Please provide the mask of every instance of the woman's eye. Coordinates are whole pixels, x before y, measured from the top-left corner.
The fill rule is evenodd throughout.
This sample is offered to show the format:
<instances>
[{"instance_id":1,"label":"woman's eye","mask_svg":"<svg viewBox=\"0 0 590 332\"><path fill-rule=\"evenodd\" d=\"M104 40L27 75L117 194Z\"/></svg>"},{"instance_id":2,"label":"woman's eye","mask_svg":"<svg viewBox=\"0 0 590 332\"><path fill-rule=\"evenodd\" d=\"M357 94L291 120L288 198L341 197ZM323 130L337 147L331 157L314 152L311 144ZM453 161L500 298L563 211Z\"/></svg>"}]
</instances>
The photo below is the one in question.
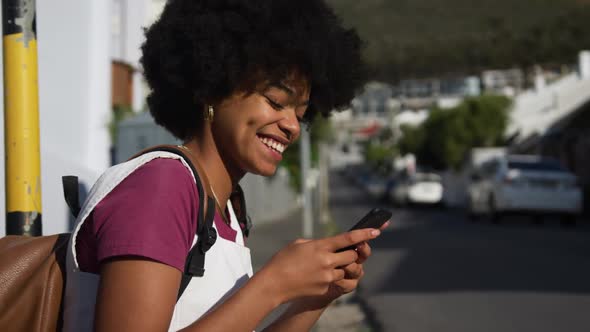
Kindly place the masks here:
<instances>
[{"instance_id":1,"label":"woman's eye","mask_svg":"<svg viewBox=\"0 0 590 332\"><path fill-rule=\"evenodd\" d=\"M271 98L267 97L266 98L267 100L271 106L272 107L278 110L280 110L284 109L284 106L279 103L272 100Z\"/></svg>"}]
</instances>

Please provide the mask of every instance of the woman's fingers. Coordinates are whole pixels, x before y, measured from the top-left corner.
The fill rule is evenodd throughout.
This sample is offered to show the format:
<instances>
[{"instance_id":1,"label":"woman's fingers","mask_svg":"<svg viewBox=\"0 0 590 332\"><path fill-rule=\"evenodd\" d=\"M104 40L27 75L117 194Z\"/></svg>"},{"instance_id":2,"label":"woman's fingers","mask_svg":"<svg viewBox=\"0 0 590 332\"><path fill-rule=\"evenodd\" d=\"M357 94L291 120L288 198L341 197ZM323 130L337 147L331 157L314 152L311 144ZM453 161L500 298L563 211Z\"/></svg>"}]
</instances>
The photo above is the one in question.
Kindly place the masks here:
<instances>
[{"instance_id":1,"label":"woman's fingers","mask_svg":"<svg viewBox=\"0 0 590 332\"><path fill-rule=\"evenodd\" d=\"M358 257L357 263L361 264L365 262L371 254L372 251L370 245L366 242L364 242L357 245L356 248L359 258ZM382 231L386 229L390 225L391 221L388 221L382 225L379 230Z\"/></svg>"},{"instance_id":2,"label":"woman's fingers","mask_svg":"<svg viewBox=\"0 0 590 332\"><path fill-rule=\"evenodd\" d=\"M343 272L343 278L333 282L334 285L339 288L342 294L348 293L354 290L358 285L360 280L364 275L364 271L363 266L364 265L360 264L353 263L341 269L336 269Z\"/></svg>"},{"instance_id":3,"label":"woman's fingers","mask_svg":"<svg viewBox=\"0 0 590 332\"><path fill-rule=\"evenodd\" d=\"M334 285L340 289L341 294L345 294L349 293L353 291L357 288L359 281L360 280L354 279L343 279L336 282L334 282Z\"/></svg>"},{"instance_id":4,"label":"woman's fingers","mask_svg":"<svg viewBox=\"0 0 590 332\"><path fill-rule=\"evenodd\" d=\"M365 262L371 254L371 248L369 244L365 242L360 244L361 245L357 245L357 249L356 251L358 255L358 259L357 259L356 263L361 264Z\"/></svg>"},{"instance_id":5,"label":"woman's fingers","mask_svg":"<svg viewBox=\"0 0 590 332\"><path fill-rule=\"evenodd\" d=\"M345 279L346 275L346 271L342 269L334 269L332 273L333 273L333 282L337 282L342 280Z\"/></svg>"},{"instance_id":6,"label":"woman's fingers","mask_svg":"<svg viewBox=\"0 0 590 332\"><path fill-rule=\"evenodd\" d=\"M343 269L345 273L345 278L348 279L359 279L363 276L364 272L362 264L353 263L343 268Z\"/></svg>"},{"instance_id":7,"label":"woman's fingers","mask_svg":"<svg viewBox=\"0 0 590 332\"><path fill-rule=\"evenodd\" d=\"M381 231L376 229L361 229L347 232L331 237L319 240L328 250L333 252L346 247L353 246L360 243L368 241L375 238L380 235Z\"/></svg>"},{"instance_id":8,"label":"woman's fingers","mask_svg":"<svg viewBox=\"0 0 590 332\"><path fill-rule=\"evenodd\" d=\"M329 262L330 267L334 268L339 267L343 267L355 262L358 260L359 256L357 252L353 250L347 250L342 252L331 255L332 259Z\"/></svg>"}]
</instances>

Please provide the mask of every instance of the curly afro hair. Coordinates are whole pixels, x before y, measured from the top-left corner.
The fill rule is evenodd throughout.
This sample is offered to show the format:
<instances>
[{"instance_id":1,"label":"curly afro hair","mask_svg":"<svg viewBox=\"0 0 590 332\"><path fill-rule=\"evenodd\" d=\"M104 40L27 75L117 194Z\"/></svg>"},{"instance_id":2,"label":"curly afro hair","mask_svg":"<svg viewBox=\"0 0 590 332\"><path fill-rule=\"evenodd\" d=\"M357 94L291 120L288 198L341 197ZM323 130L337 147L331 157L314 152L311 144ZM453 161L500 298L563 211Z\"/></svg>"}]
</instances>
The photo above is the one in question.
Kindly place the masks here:
<instances>
[{"instance_id":1,"label":"curly afro hair","mask_svg":"<svg viewBox=\"0 0 590 332\"><path fill-rule=\"evenodd\" d=\"M141 61L146 79L151 89L147 100L150 111L156 122L168 130L179 139L188 140L196 134L203 120L203 111L206 104L218 102L238 91L253 92L260 83L284 81L293 72L300 73L311 87L310 105L303 120L310 122L319 112L326 117L333 109L341 109L347 106L364 79L361 57L361 41L354 30L345 28L323 0L169 0L160 18L150 27L146 29L146 40L142 47L143 54Z\"/></svg>"}]
</instances>

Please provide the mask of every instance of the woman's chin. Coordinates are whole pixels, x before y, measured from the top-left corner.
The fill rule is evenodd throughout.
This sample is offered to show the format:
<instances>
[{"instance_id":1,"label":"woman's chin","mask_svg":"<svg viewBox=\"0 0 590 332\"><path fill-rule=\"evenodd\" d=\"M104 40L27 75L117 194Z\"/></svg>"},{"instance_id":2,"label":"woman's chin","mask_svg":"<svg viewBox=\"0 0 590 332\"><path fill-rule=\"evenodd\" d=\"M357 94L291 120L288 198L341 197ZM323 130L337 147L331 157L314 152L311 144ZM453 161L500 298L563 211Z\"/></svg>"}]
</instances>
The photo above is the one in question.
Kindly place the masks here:
<instances>
[{"instance_id":1,"label":"woman's chin","mask_svg":"<svg viewBox=\"0 0 590 332\"><path fill-rule=\"evenodd\" d=\"M273 176L276 172L278 167L276 166L267 166L263 167L258 167L254 170L249 173L252 173L258 175L260 175L266 177Z\"/></svg>"}]
</instances>

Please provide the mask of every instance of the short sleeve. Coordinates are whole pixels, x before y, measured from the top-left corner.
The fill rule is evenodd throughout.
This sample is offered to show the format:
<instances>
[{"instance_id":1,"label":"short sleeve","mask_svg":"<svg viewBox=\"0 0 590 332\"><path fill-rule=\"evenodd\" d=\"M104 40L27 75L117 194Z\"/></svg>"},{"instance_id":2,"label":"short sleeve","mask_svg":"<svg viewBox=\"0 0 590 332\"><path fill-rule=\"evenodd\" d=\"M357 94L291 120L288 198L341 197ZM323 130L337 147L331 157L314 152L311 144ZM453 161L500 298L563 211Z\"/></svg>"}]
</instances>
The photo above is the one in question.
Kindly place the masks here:
<instances>
[{"instance_id":1,"label":"short sleeve","mask_svg":"<svg viewBox=\"0 0 590 332\"><path fill-rule=\"evenodd\" d=\"M106 259L121 256L142 256L168 265L183 271L187 255L191 247L196 232L197 214L199 206L198 194L190 171L178 159L158 158L147 163L136 170L123 181L97 205L93 213L93 232L96 236L96 251L98 264Z\"/></svg>"}]
</instances>

